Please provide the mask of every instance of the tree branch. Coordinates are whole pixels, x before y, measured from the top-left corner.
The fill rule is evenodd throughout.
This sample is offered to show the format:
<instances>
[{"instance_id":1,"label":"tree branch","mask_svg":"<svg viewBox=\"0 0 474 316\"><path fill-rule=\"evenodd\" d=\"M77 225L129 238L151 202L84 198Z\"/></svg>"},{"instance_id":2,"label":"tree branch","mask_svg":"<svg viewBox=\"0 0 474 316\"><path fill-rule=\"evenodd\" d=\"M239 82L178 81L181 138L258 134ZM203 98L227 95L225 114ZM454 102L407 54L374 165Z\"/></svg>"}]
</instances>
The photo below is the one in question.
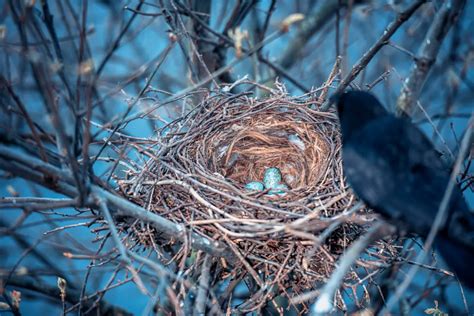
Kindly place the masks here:
<instances>
[{"instance_id":1,"label":"tree branch","mask_svg":"<svg viewBox=\"0 0 474 316\"><path fill-rule=\"evenodd\" d=\"M452 25L456 22L464 7L466 2L465 0L446 0L441 8L437 13L420 47L409 75L405 80L397 102L397 115L403 115L410 116L414 113L415 106L424 85L427 77L431 68L435 62L442 43Z\"/></svg>"},{"instance_id":2,"label":"tree branch","mask_svg":"<svg viewBox=\"0 0 474 316\"><path fill-rule=\"evenodd\" d=\"M91 184L90 192L105 200L108 206L114 211L115 215L120 215L134 218L149 223L160 232L171 238L176 238L183 242L189 242L192 248L203 251L217 257L223 257L232 260L234 257L224 244L187 231L184 226L172 222L133 203L94 184ZM29 180L71 197L77 197L77 190L70 184L74 182L70 174L25 153L11 149L10 147L0 144L0 168L11 171L15 174ZM96 209L100 209L95 200L89 197L87 200L87 205ZM56 174L59 178L51 182L51 174Z\"/></svg>"},{"instance_id":3,"label":"tree branch","mask_svg":"<svg viewBox=\"0 0 474 316\"><path fill-rule=\"evenodd\" d=\"M334 93L336 95L343 92L345 89L358 75L368 64L380 49L387 44L392 35L396 32L401 25L409 19L426 0L419 0L414 2L411 6L404 11L398 14L394 21L389 24L383 33L383 34L374 44L358 61L352 68L348 75L344 78ZM328 101L323 107L324 110L327 110L331 105Z\"/></svg>"},{"instance_id":4,"label":"tree branch","mask_svg":"<svg viewBox=\"0 0 474 316\"><path fill-rule=\"evenodd\" d=\"M42 282L29 280L23 277L11 277L7 285L18 288L21 288L32 291L36 293L40 293L49 297L56 300L60 300L60 289L57 287L51 286ZM88 308L92 308L103 315L131 315L130 313L117 306L111 305L103 300L100 301L99 306L94 307L96 301L88 301L87 296L83 302L83 306ZM80 300L80 292L76 290L68 288L66 292L66 301L72 304L78 304Z\"/></svg>"}]
</instances>

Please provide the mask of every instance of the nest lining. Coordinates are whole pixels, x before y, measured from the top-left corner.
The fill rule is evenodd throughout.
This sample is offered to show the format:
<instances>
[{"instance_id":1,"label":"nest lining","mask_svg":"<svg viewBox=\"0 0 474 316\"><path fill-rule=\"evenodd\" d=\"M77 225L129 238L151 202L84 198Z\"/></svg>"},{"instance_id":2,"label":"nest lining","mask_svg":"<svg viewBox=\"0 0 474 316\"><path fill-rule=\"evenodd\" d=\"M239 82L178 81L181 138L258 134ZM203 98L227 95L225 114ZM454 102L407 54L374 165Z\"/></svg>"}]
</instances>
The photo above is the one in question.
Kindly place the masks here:
<instances>
[{"instance_id":1,"label":"nest lining","mask_svg":"<svg viewBox=\"0 0 474 316\"><path fill-rule=\"evenodd\" d=\"M329 160L330 146L322 131L317 131L310 123L300 122L295 122L290 112L264 114L245 118L241 121L234 123L228 128L213 133L209 139L204 141L210 141L211 146L207 146L207 151L212 158L208 166L209 170L214 170L238 184L243 184L251 180L261 180L266 169L272 167L277 167L282 172L285 182L294 193L307 190L308 188L318 184L321 176L325 173Z\"/></svg>"},{"instance_id":2,"label":"nest lining","mask_svg":"<svg viewBox=\"0 0 474 316\"><path fill-rule=\"evenodd\" d=\"M283 93L276 93L261 101L247 96L209 95L193 112L161 129L158 143L159 147L142 171L119 181L123 193L137 203L177 223L184 224L199 234L232 244L259 274L261 279L280 283L280 294L289 297L297 295L324 282L334 269L338 256L370 223L365 208L353 215L344 215L356 202L343 180L340 152L340 138L335 114L311 109L312 98L291 98ZM282 196L269 196L261 192L250 192L244 189L245 182L261 180L267 167L279 167L290 191ZM374 252L378 254L374 261L387 260L392 252L387 244L380 242ZM227 272L233 277L250 272L245 264L234 262L232 270ZM368 293L353 290L353 299L362 304ZM367 273L380 268L380 263L372 264L367 259L364 268ZM346 282L356 284L360 278L355 271L347 276ZM346 306L340 294L337 301L339 308ZM194 189L192 195L187 187ZM261 293L263 299L270 299Z\"/></svg>"}]
</instances>

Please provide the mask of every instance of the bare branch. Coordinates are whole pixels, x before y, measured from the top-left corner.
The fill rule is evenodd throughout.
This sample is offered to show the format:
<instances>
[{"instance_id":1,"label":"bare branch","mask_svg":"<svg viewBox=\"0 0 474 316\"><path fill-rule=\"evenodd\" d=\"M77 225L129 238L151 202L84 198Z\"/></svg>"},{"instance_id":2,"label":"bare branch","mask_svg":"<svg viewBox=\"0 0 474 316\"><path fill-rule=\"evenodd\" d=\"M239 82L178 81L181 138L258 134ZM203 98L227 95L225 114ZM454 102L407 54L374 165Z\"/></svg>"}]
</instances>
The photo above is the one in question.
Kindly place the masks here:
<instances>
[{"instance_id":1,"label":"bare branch","mask_svg":"<svg viewBox=\"0 0 474 316\"><path fill-rule=\"evenodd\" d=\"M338 94L342 92L358 75L367 65L382 47L386 45L391 37L399 28L405 22L416 12L418 8L426 2L426 0L418 0L413 3L404 11L398 14L394 21L391 22L384 31L382 36L375 42L373 46L368 49L352 68L348 75L343 79L338 87L334 93L334 94ZM327 103L323 108L327 110L331 104Z\"/></svg>"},{"instance_id":2,"label":"bare branch","mask_svg":"<svg viewBox=\"0 0 474 316\"><path fill-rule=\"evenodd\" d=\"M338 288L340 287L344 277L352 265L369 245L375 241L391 234L394 232L395 228L386 224L381 221L371 227L369 231L362 237L351 245L346 251L343 256L339 259L337 268L334 272L329 280L320 291L318 298L312 307L311 312L312 316L321 315L327 315L333 308L334 297Z\"/></svg>"},{"instance_id":3,"label":"bare branch","mask_svg":"<svg viewBox=\"0 0 474 316\"><path fill-rule=\"evenodd\" d=\"M455 163L451 173L450 179L445 191L432 226L423 246L423 251L420 253L415 261L422 264L426 258L432 246L438 232L444 225L448 215L449 208L449 204L453 190L456 185L456 177L460 172L465 156L468 152L472 143L471 141L474 135L474 113L469 122L463 138L461 142L461 146ZM408 287L411 283L420 266L416 265L410 269L402 283L398 286L394 295L390 298L381 314L384 314L384 311L389 312L399 300ZM457 237L461 237L461 241L463 236L455 236Z\"/></svg>"},{"instance_id":4,"label":"bare branch","mask_svg":"<svg viewBox=\"0 0 474 316\"><path fill-rule=\"evenodd\" d=\"M416 108L415 106L430 71L436 60L439 51L444 39L451 27L456 22L464 7L466 2L465 0L446 0L436 15L420 47L409 75L405 80L397 102L397 114L402 115L411 116Z\"/></svg>"},{"instance_id":5,"label":"bare branch","mask_svg":"<svg viewBox=\"0 0 474 316\"><path fill-rule=\"evenodd\" d=\"M66 173L36 158L20 152L17 152L6 146L0 144L0 157L6 160L0 159L0 167L3 168L17 171L20 176L43 185L47 185L59 192L73 197L77 195L77 191L72 188L70 184L72 177ZM188 233L185 227L174 223L156 214L149 212L141 207L126 200L96 185L91 184L91 192L106 200L108 205L114 208L117 215L122 215L131 217L149 223L159 231L170 237L174 237L184 242L188 241L187 240ZM191 232L190 246L202 250L215 256L220 256L233 259L233 255L220 242L211 240ZM38 174L38 170L54 174L61 175L61 179L57 179L55 183L48 185L45 181L44 174ZM96 203L88 198L88 206L99 207ZM22 165L15 165L7 160L12 160Z\"/></svg>"},{"instance_id":6,"label":"bare branch","mask_svg":"<svg viewBox=\"0 0 474 316\"><path fill-rule=\"evenodd\" d=\"M45 295L52 299L60 301L61 295L59 288L55 286L51 286L42 282L29 280L23 277L12 277L9 281L9 285L17 288L21 288ZM108 304L105 300L101 300L97 307L94 302L90 301L86 296L82 301L84 306L87 308L91 308L102 314L121 315L131 315L131 314L119 307L112 305ZM66 292L66 301L72 304L77 304L80 300L80 295L79 291L69 288L68 288Z\"/></svg>"},{"instance_id":7,"label":"bare branch","mask_svg":"<svg viewBox=\"0 0 474 316\"><path fill-rule=\"evenodd\" d=\"M211 280L209 279L211 278L210 274L210 270L212 263L212 257L206 254L203 261L201 270L201 274L199 278L199 287L196 299L195 307L193 316L205 315L206 311L208 292Z\"/></svg>"}]
</instances>

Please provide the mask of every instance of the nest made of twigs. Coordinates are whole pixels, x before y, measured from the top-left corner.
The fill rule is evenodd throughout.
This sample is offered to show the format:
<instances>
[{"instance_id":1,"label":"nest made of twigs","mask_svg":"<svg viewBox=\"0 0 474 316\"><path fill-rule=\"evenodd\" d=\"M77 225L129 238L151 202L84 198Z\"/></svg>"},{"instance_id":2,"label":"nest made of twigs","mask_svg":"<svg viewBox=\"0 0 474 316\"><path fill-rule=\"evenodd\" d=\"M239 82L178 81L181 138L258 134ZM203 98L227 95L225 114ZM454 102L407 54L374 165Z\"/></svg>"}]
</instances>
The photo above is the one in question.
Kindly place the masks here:
<instances>
[{"instance_id":1,"label":"nest made of twigs","mask_svg":"<svg viewBox=\"0 0 474 316\"><path fill-rule=\"evenodd\" d=\"M343 179L340 149L340 136L335 113L319 111L313 107L315 100L311 95L298 98L287 96L283 91L277 91L264 99L251 98L248 94L232 95L224 93L210 94L190 113L159 130L155 151L149 148L143 150L150 159L140 172L131 172L128 178L120 181L122 191L130 199L150 210L205 236L227 243L241 255L241 261L221 264L222 278L236 278L248 272L258 282L278 284L278 291L270 295L262 291L255 293L240 307L242 311L253 310L279 294L290 298L317 287L324 283L333 270L341 252L370 225L370 216L365 208L354 209L355 199L348 189ZM278 167L282 172L284 181L290 189L285 195L270 196L264 192L254 192L243 189L246 182L260 180L268 167ZM360 278L354 270L345 281L358 305L368 298L367 291L358 291ZM388 260L386 244L378 243L377 256L363 261L365 272L379 269L381 261ZM337 303L340 308L346 308L343 296L338 294Z\"/></svg>"}]
</instances>

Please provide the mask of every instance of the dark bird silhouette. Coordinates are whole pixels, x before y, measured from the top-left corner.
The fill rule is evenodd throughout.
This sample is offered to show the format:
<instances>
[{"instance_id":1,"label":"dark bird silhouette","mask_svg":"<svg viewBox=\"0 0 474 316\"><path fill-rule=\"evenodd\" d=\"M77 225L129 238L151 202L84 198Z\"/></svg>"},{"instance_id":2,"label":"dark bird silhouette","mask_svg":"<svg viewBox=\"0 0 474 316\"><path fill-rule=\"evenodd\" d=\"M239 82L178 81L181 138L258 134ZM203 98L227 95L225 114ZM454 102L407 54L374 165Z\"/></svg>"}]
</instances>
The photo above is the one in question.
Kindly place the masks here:
<instances>
[{"instance_id":1,"label":"dark bird silhouette","mask_svg":"<svg viewBox=\"0 0 474 316\"><path fill-rule=\"evenodd\" d=\"M388 112L372 94L360 91L350 91L335 97L342 133L343 166L346 178L356 195L371 208L399 227L403 227L406 231L426 237L434 221L450 178L450 171L444 164L439 154L424 134L407 119L396 117ZM448 206L448 215L438 233L435 244L448 264L463 283L472 288L474 287L474 273L470 270L474 269L474 214L470 212L460 189L456 186L453 191Z\"/></svg>"}]
</instances>

